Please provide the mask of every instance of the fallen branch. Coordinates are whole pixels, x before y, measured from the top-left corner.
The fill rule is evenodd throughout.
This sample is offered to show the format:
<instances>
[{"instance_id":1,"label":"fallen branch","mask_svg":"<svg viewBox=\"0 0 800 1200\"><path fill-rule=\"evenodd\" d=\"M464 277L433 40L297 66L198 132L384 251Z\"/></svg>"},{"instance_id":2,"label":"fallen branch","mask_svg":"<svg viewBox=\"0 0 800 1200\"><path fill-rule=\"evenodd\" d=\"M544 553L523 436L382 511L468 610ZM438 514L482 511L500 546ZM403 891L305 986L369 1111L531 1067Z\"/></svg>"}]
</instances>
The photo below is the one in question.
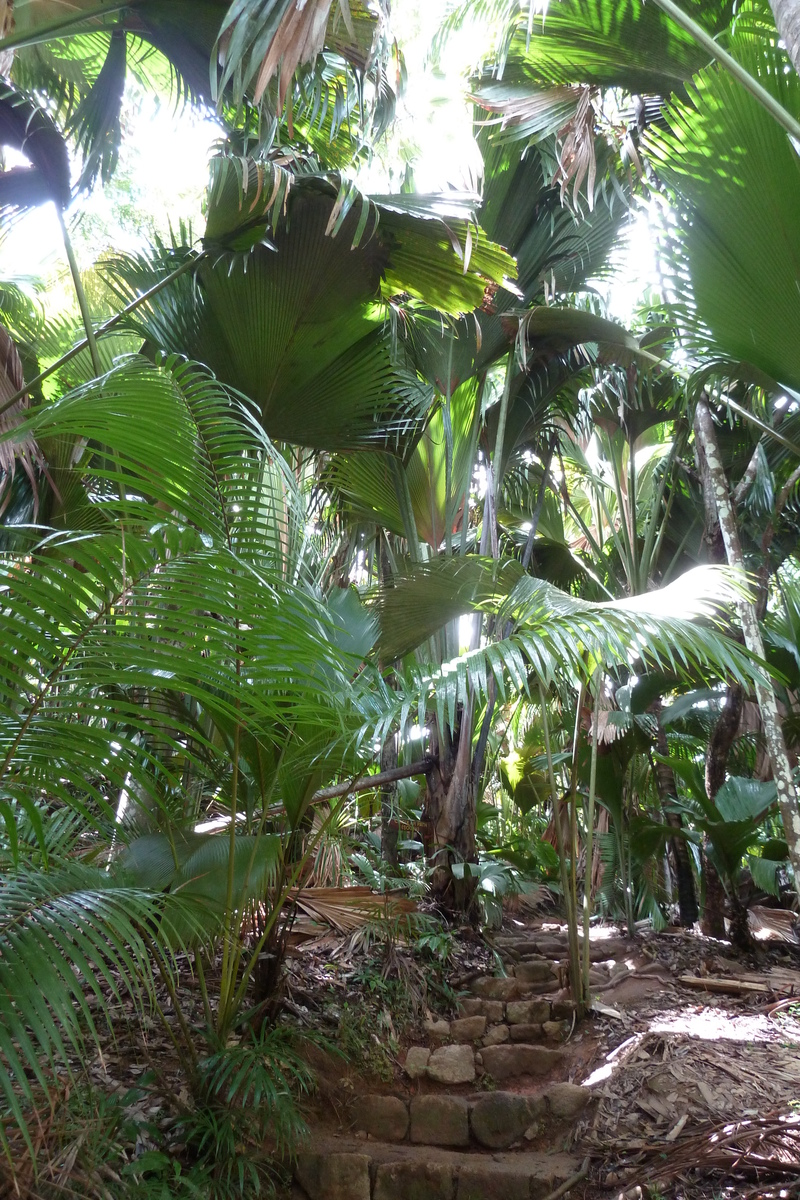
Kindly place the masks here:
<instances>
[{"instance_id":1,"label":"fallen branch","mask_svg":"<svg viewBox=\"0 0 800 1200\"><path fill-rule=\"evenodd\" d=\"M590 1159L588 1155L584 1160L580 1169L557 1188L546 1196L543 1200L557 1200L568 1192L574 1186L587 1176L590 1163Z\"/></svg>"},{"instance_id":2,"label":"fallen branch","mask_svg":"<svg viewBox=\"0 0 800 1200\"><path fill-rule=\"evenodd\" d=\"M679 983L685 986L700 990L718 993L728 993L736 995L759 994L768 993L775 990L767 984L748 981L710 977L698 977L690 975L683 975L678 978Z\"/></svg>"}]
</instances>

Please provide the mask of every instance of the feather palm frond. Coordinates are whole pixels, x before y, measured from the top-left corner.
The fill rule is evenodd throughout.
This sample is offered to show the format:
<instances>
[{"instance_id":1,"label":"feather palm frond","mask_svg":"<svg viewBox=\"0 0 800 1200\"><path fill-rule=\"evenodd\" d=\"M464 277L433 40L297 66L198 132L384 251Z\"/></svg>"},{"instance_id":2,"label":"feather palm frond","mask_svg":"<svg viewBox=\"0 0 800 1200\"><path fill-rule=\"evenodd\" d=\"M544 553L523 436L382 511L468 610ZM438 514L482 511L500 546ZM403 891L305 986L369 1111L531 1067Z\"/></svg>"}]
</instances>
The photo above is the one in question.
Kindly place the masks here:
<instances>
[{"instance_id":1,"label":"feather palm frond","mask_svg":"<svg viewBox=\"0 0 800 1200\"><path fill-rule=\"evenodd\" d=\"M168 896L114 886L106 873L73 865L50 872L21 868L0 878L0 1091L13 1119L28 1138L24 1104L33 1100L33 1086L47 1087L49 1072L58 1061L63 1067L72 1055L83 1056L87 1042L97 1042L99 1032L93 1009L109 1021L111 1005L126 996L132 998L139 1011L155 1000L154 971L175 974L170 942L180 947L182 940L175 936L174 917L197 938L203 933L200 917L187 903ZM8 1150L7 1133L0 1121L0 1143Z\"/></svg>"}]
</instances>

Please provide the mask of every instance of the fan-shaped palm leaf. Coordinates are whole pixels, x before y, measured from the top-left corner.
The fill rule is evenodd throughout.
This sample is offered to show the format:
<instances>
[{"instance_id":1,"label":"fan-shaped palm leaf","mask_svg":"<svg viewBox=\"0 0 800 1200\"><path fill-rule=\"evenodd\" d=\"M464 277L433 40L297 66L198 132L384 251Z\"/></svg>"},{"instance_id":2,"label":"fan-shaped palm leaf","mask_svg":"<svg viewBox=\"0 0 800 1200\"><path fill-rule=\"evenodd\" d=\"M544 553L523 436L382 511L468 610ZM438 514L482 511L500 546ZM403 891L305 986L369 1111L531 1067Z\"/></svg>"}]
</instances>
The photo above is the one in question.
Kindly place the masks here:
<instances>
[{"instance_id":1,"label":"fan-shaped palm leaf","mask_svg":"<svg viewBox=\"0 0 800 1200\"><path fill-rule=\"evenodd\" d=\"M399 291L419 295L451 311L471 308L480 301L486 284L514 268L511 259L470 224L468 205L416 197L376 201L340 190L324 176L292 176L275 166L222 158L214 168L206 235L206 245L230 247L199 267L197 287L186 278L165 289L129 321L155 347L192 354L256 402L266 429L273 437L322 448L340 448L397 437L412 428L429 406L430 392L396 356L379 298ZM124 298L153 279L154 264L117 262L112 269ZM273 250L261 244L268 236Z\"/></svg>"},{"instance_id":2,"label":"fan-shaped palm leaf","mask_svg":"<svg viewBox=\"0 0 800 1200\"><path fill-rule=\"evenodd\" d=\"M686 205L686 217L680 237L673 246L676 271L690 278L696 308L695 324L710 330L716 344L732 358L747 361L784 385L800 388L800 354L794 334L800 315L795 265L800 259L800 234L796 217L800 198L800 173L795 148L770 115L726 72L715 65L696 77L686 102L675 102L666 113L670 131L651 134L646 144L658 170ZM786 57L775 47L742 39L736 46L737 57L790 112L800 117L800 78L786 67Z\"/></svg>"}]
</instances>

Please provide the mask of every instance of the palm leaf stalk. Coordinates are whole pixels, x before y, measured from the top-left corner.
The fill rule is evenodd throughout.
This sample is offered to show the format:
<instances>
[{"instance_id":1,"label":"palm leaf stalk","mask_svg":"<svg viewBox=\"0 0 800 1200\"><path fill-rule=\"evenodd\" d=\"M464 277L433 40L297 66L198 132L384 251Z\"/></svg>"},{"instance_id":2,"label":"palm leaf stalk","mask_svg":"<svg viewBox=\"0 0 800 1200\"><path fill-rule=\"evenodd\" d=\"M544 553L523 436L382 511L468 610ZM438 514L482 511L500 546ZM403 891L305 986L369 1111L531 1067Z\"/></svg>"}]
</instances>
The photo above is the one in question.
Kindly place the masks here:
<instances>
[{"instance_id":1,"label":"palm leaf stalk","mask_svg":"<svg viewBox=\"0 0 800 1200\"><path fill-rule=\"evenodd\" d=\"M800 897L800 809L773 686L770 679L765 676L755 680L756 695L777 791L778 803L793 870L795 887ZM707 491L716 507L729 566L744 570L744 561L735 514L731 503L728 483L708 402L701 396L696 407L694 425L695 434L704 459L708 476ZM746 648L762 662L765 656L764 646L755 605L751 597L741 596L736 601Z\"/></svg>"},{"instance_id":2,"label":"palm leaf stalk","mask_svg":"<svg viewBox=\"0 0 800 1200\"><path fill-rule=\"evenodd\" d=\"M558 849L560 878L568 928L569 966L570 986L579 1020L583 1016L584 1006L577 915L572 888L566 862L566 849L561 818L561 804L554 772L549 720L547 710L547 699L543 685L540 680L538 689L553 813Z\"/></svg>"},{"instance_id":3,"label":"palm leaf stalk","mask_svg":"<svg viewBox=\"0 0 800 1200\"><path fill-rule=\"evenodd\" d=\"M179 279L183 275L197 266L209 251L202 250L190 257L152 286L138 295L94 330L95 342L112 330L140 307L146 304L162 290ZM0 416L22 398L90 346L90 342L87 336L78 342L37 375L25 383L24 388L18 391L0 406Z\"/></svg>"},{"instance_id":4,"label":"palm leaf stalk","mask_svg":"<svg viewBox=\"0 0 800 1200\"><path fill-rule=\"evenodd\" d=\"M603 682L602 672L598 670L595 676L595 700L593 708L589 791L586 812L586 847L583 907L583 961L582 994L584 1003L589 1006L591 1002L590 985L590 924L592 893L592 866L594 846L594 827L596 792L600 695Z\"/></svg>"},{"instance_id":5,"label":"palm leaf stalk","mask_svg":"<svg viewBox=\"0 0 800 1200\"><path fill-rule=\"evenodd\" d=\"M76 30L80 26L94 18L110 15L129 7L131 0L110 0L106 3L101 3L67 15L33 30L16 34L10 34L0 40L0 53L10 50L64 36L67 32Z\"/></svg>"},{"instance_id":6,"label":"palm leaf stalk","mask_svg":"<svg viewBox=\"0 0 800 1200\"><path fill-rule=\"evenodd\" d=\"M751 94L790 135L796 141L800 141L800 122L777 101L775 97L765 88L731 55L724 50L711 35L689 16L672 0L655 0L656 4L684 29Z\"/></svg>"},{"instance_id":7,"label":"palm leaf stalk","mask_svg":"<svg viewBox=\"0 0 800 1200\"><path fill-rule=\"evenodd\" d=\"M86 335L86 342L88 346L94 371L96 378L102 374L102 366L98 352L95 332L86 294L83 285L78 264L74 252L62 209L57 206L57 212L67 258Z\"/></svg>"}]
</instances>

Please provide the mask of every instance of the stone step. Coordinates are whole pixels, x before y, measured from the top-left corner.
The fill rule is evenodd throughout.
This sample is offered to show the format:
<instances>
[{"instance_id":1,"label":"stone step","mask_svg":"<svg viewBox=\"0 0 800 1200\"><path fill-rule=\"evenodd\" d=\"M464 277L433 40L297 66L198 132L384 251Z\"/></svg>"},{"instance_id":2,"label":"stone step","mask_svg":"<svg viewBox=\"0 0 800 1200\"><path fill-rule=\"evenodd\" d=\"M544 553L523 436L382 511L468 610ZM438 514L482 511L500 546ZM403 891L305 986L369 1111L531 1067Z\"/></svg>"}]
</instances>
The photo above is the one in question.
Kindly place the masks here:
<instances>
[{"instance_id":1,"label":"stone step","mask_svg":"<svg viewBox=\"0 0 800 1200\"><path fill-rule=\"evenodd\" d=\"M468 1151L455 1152L433 1147L361 1141L352 1138L319 1136L315 1133L312 1147L299 1152L294 1169L295 1178L308 1200L541 1200L580 1170L580 1159L564 1153L545 1154L529 1152L515 1153Z\"/></svg>"},{"instance_id":2,"label":"stone step","mask_svg":"<svg viewBox=\"0 0 800 1200\"><path fill-rule=\"evenodd\" d=\"M535 957L564 962L568 959L569 950L567 938L548 935L537 936L531 933L496 938L495 943L502 956L508 955L512 960ZM636 951L638 944L624 937L616 937L590 939L590 960L595 962L627 957ZM583 939L581 934L578 940L583 951Z\"/></svg>"},{"instance_id":3,"label":"stone step","mask_svg":"<svg viewBox=\"0 0 800 1200\"><path fill-rule=\"evenodd\" d=\"M570 1083L559 1082L546 1086L535 1094L489 1091L468 1096L437 1093L418 1094L410 1098L399 1094L365 1094L357 1099L352 1108L353 1127L360 1134L385 1142L465 1148L475 1144L491 1150L506 1150L515 1144L524 1148L524 1140L533 1140L540 1132L540 1119L575 1119L592 1098L587 1088Z\"/></svg>"},{"instance_id":4,"label":"stone step","mask_svg":"<svg viewBox=\"0 0 800 1200\"><path fill-rule=\"evenodd\" d=\"M460 1044L440 1046L432 1051L427 1046L413 1046L408 1049L404 1064L405 1074L412 1079L426 1078L435 1083L446 1085L472 1084L487 1072L496 1082L518 1075L543 1076L565 1060L563 1049L538 1044L540 1039L548 1035L552 1041L560 1040L569 1027L565 1022L548 1022L544 1025L522 1023L493 1027L499 1030L506 1029L506 1036L482 1039L482 1048L476 1052L470 1044ZM536 1042L525 1040L532 1036L536 1038Z\"/></svg>"}]
</instances>

